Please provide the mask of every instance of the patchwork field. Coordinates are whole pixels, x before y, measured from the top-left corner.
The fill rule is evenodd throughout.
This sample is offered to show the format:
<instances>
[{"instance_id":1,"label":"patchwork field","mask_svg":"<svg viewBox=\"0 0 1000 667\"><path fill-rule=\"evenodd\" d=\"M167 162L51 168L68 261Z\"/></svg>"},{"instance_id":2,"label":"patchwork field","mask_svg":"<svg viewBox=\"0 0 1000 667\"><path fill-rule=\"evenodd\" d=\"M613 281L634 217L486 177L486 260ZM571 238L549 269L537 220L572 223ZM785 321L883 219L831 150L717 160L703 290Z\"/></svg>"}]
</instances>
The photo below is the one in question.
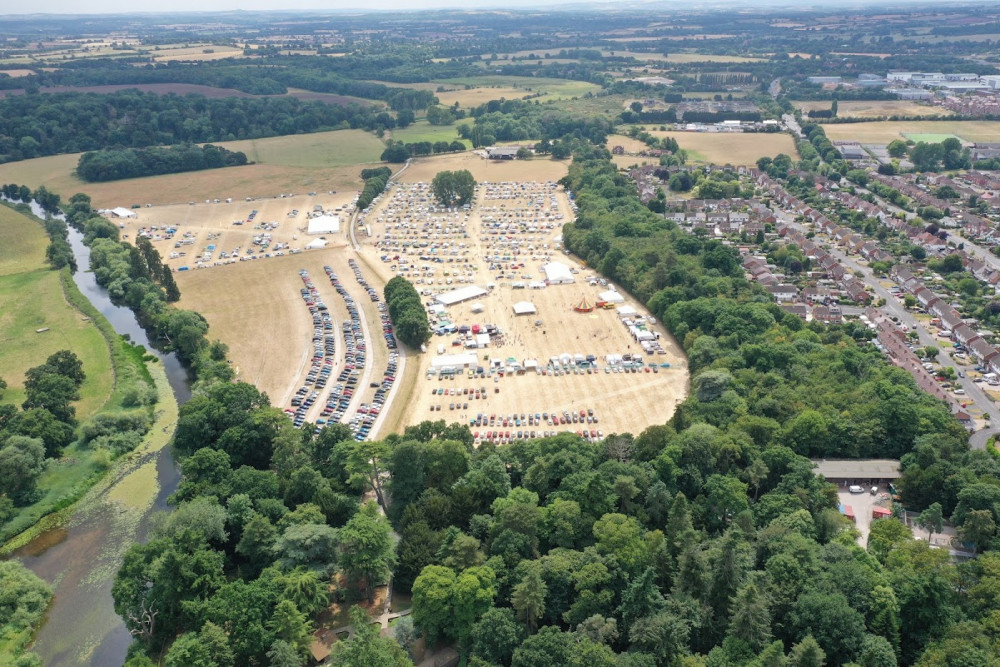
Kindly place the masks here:
<instances>
[{"instance_id":1,"label":"patchwork field","mask_svg":"<svg viewBox=\"0 0 1000 667\"><path fill-rule=\"evenodd\" d=\"M851 118L886 118L892 116L923 116L932 115L949 116L954 115L952 111L939 107L908 100L884 100L880 101L838 101L838 117ZM828 110L832 104L828 101L794 101L794 105L805 112L816 110Z\"/></svg>"},{"instance_id":2,"label":"patchwork field","mask_svg":"<svg viewBox=\"0 0 1000 667\"><path fill-rule=\"evenodd\" d=\"M877 143L886 144L896 139L905 138L904 133L945 134L952 134L967 141L992 142L1000 142L1000 121L887 121L823 125L829 139L859 141L863 143Z\"/></svg>"},{"instance_id":3,"label":"patchwork field","mask_svg":"<svg viewBox=\"0 0 1000 667\"><path fill-rule=\"evenodd\" d=\"M62 290L59 273L48 269L43 260L47 239L39 224L5 206L0 206L0 327L0 375L9 385L2 402L20 404L24 399L23 383L25 371L44 362L49 355L61 349L70 349L82 360L87 378L80 389L81 400L76 404L78 416L84 418L97 411L110 395L114 381L106 342L94 324L84 320L81 313L67 303ZM36 330L44 328L49 330L36 334Z\"/></svg>"},{"instance_id":4,"label":"patchwork field","mask_svg":"<svg viewBox=\"0 0 1000 667\"><path fill-rule=\"evenodd\" d=\"M651 131L652 135L659 137L669 136L676 139L680 147L688 153L689 162L712 164L753 165L761 157L767 156L772 157L780 153L784 153L795 158L797 154L791 137L783 133L731 133Z\"/></svg>"}]
</instances>

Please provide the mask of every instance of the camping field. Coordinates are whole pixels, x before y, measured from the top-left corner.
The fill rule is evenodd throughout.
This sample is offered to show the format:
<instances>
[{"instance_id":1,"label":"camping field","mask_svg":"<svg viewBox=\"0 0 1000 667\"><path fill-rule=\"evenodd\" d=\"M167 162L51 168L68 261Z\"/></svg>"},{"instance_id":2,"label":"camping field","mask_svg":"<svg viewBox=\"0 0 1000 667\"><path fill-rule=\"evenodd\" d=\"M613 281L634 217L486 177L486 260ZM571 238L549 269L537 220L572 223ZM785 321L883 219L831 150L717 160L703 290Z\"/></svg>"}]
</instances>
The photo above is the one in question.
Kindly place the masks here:
<instances>
[{"instance_id":1,"label":"camping field","mask_svg":"<svg viewBox=\"0 0 1000 667\"><path fill-rule=\"evenodd\" d=\"M5 206L0 206L0 333L0 376L6 380L8 388L4 393L3 402L19 404L24 400L23 384L25 371L44 362L47 357L58 350L70 349L82 360L87 377L80 390L81 400L76 404L78 417L85 418L99 410L111 393L114 381L107 344L97 327L66 301L58 272L52 270L43 262L47 240L44 231L38 223ZM44 328L49 330L36 334L36 330Z\"/></svg>"},{"instance_id":2,"label":"camping field","mask_svg":"<svg viewBox=\"0 0 1000 667\"><path fill-rule=\"evenodd\" d=\"M903 139L908 133L925 134L942 134L955 135L966 141L977 142L1000 142L1000 121L943 121L879 121L839 124L827 124L823 126L828 138L833 141L858 141L863 143L886 144L896 139Z\"/></svg>"}]
</instances>

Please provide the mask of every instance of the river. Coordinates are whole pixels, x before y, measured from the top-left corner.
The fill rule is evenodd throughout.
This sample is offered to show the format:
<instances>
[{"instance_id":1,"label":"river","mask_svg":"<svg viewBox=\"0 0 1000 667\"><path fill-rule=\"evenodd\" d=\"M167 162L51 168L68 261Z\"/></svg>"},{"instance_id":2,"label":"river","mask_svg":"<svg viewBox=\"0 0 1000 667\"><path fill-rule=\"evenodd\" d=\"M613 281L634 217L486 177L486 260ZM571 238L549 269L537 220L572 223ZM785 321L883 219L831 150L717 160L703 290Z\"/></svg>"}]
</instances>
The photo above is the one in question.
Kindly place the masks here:
<instances>
[{"instance_id":1,"label":"river","mask_svg":"<svg viewBox=\"0 0 1000 667\"><path fill-rule=\"evenodd\" d=\"M111 470L107 478L91 489L72 511L71 517L62 525L44 532L14 553L31 570L55 586L55 597L32 647L46 666L91 664L103 667L123 664L132 637L114 610L110 588L122 556L130 544L146 539L150 514L168 507L166 499L176 489L180 475L168 447L163 445L173 432L177 406L190 398L191 392L188 374L175 355L157 352L129 308L116 306L89 270L90 250L82 243L83 234L70 227L69 238L79 269L73 279L86 298L105 316L119 334L128 335L133 343L142 345L160 360L151 370L160 391L161 403L157 407L157 422L143 447Z\"/></svg>"}]
</instances>

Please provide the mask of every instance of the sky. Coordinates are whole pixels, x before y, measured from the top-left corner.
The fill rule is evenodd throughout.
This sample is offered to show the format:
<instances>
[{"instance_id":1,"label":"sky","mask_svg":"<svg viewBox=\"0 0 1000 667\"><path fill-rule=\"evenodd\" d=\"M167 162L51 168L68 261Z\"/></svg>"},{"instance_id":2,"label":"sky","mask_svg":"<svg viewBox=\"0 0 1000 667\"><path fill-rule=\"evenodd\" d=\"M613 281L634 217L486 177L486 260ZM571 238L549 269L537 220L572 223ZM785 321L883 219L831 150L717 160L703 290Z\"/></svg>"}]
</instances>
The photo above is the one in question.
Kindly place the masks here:
<instances>
[{"instance_id":1,"label":"sky","mask_svg":"<svg viewBox=\"0 0 1000 667\"><path fill-rule=\"evenodd\" d=\"M460 7L465 8L490 7L548 8L560 4L581 4L579 0L489 0L398 0L171 0L167 3L160 0L88 0L84 3L77 0L35 0L31 2L14 3L0 3L0 14L91 14L151 12L157 13L197 11L264 10L326 10L339 11L356 9L361 11L406 9L415 10L444 7Z\"/></svg>"}]
</instances>

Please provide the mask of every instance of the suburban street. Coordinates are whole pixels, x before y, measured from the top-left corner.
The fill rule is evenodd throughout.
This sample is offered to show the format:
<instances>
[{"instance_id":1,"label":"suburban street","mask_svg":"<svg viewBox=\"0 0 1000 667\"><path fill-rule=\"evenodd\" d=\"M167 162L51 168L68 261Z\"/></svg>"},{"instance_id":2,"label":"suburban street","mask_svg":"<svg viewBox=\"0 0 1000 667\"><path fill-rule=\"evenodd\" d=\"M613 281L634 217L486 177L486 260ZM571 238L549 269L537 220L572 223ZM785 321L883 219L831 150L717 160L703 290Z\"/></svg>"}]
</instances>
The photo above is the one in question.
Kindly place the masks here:
<instances>
[{"instance_id":1,"label":"suburban street","mask_svg":"<svg viewBox=\"0 0 1000 667\"><path fill-rule=\"evenodd\" d=\"M898 318L898 322L918 334L917 347L932 345L942 350L936 361L941 365L954 368L956 374L955 385L960 386L965 390L965 396L955 396L962 402L973 404L990 417L990 423L1000 424L1000 410L986 395L980 385L967 377L958 377L958 371L964 371L965 367L958 365L948 353L951 345L950 341L934 337L903 304L902 300L894 296L881 282L868 266L859 262L856 257L848 256L839 248L823 237L822 242L828 252L838 259L844 267L855 273L860 272L865 283L874 294L885 301L883 308L889 315ZM989 427L977 431L971 435L970 442L973 448L983 449L992 431ZM777 214L780 221L805 233L811 231L796 221L787 213L782 211ZM818 235L813 241L821 241Z\"/></svg>"}]
</instances>

